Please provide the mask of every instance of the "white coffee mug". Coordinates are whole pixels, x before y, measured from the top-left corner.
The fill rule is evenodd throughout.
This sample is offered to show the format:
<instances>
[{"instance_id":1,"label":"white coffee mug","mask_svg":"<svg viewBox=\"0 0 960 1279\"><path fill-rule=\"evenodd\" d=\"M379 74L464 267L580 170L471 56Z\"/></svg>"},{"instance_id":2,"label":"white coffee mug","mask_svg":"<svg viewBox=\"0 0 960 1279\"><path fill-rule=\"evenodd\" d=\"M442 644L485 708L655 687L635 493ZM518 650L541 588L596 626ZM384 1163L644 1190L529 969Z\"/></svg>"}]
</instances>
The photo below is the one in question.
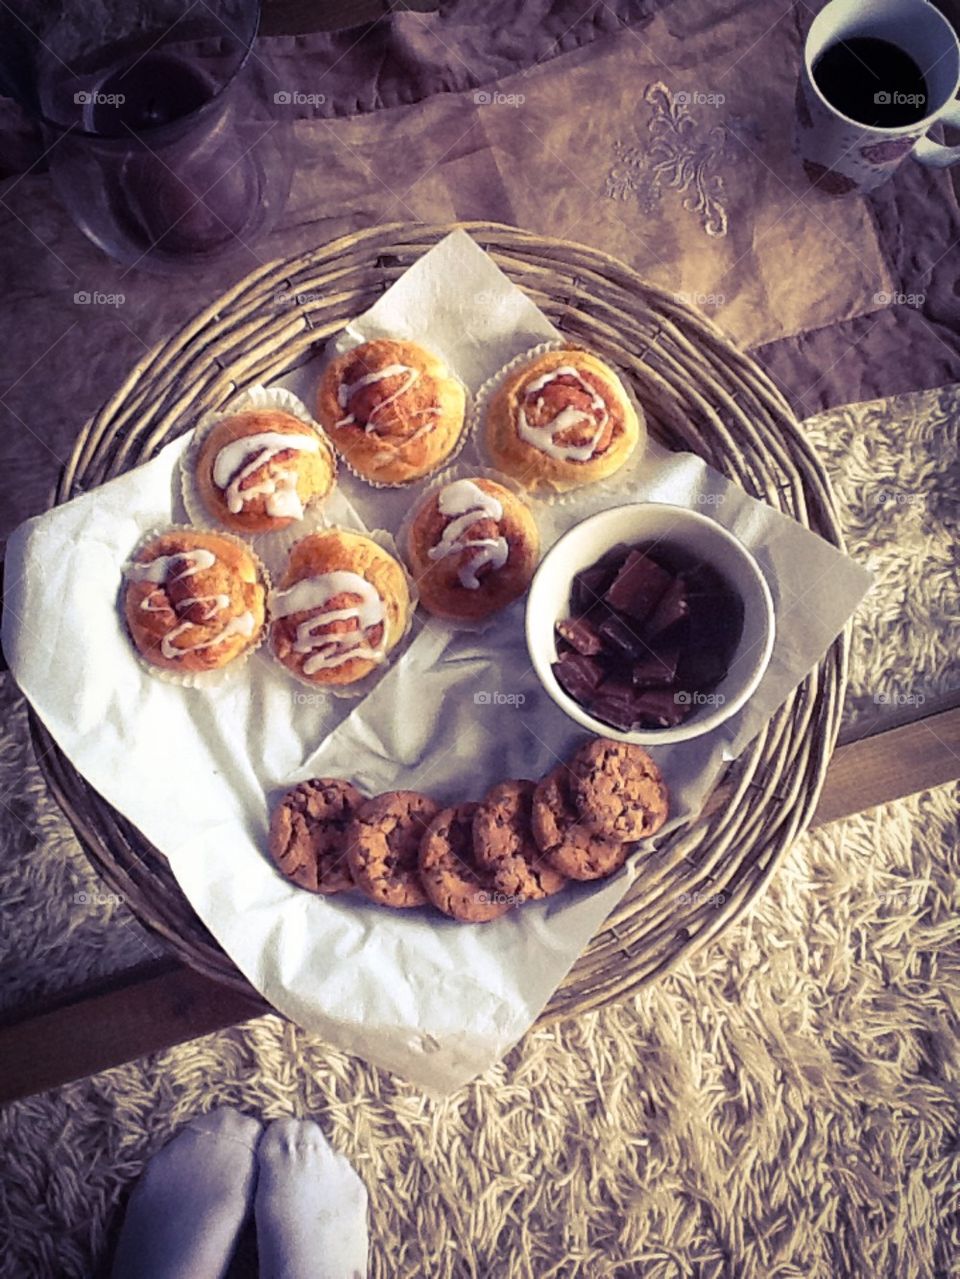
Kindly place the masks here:
<instances>
[{"instance_id":1,"label":"white coffee mug","mask_svg":"<svg viewBox=\"0 0 960 1279\"><path fill-rule=\"evenodd\" d=\"M808 33L797 94L796 146L809 179L818 189L830 194L870 191L883 183L909 154L924 164L943 167L960 161L960 147L944 146L924 136L936 121L960 125L960 102L955 100L960 83L960 41L952 26L934 5L925 0L832 0L816 16ZM887 41L909 55L923 73L927 89L927 114L919 121L890 128L865 125L843 114L827 100L813 78L813 68L823 53L835 44L859 37L870 37Z\"/></svg>"}]
</instances>

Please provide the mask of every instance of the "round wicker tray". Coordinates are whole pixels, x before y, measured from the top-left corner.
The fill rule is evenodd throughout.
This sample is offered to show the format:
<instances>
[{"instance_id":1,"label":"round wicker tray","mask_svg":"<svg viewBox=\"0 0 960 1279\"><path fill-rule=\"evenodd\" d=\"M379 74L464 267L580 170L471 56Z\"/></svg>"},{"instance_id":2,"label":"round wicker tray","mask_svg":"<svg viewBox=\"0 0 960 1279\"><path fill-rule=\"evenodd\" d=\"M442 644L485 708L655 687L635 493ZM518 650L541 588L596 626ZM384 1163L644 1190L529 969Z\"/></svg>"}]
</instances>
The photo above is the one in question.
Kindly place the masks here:
<instances>
[{"instance_id":1,"label":"round wicker tray","mask_svg":"<svg viewBox=\"0 0 960 1279\"><path fill-rule=\"evenodd\" d=\"M596 250L498 224L461 223L507 275L530 295L559 328L617 364L635 386L656 437L670 447L694 451L745 489L841 547L841 535L827 478L784 399L762 370L705 318L642 280L628 266ZM599 932L545 1009L542 1021L556 1020L625 996L713 938L740 914L767 882L776 864L813 813L835 739L846 678L847 637L845 633L725 775L698 819L663 842L654 861ZM454 227L401 223L350 234L300 256L267 265L246 277L133 368L125 382L81 432L53 500L58 503L148 459L206 410L224 407L250 382L270 382L302 363L349 319L368 308L414 261ZM161 854L84 782L33 715L33 740L47 781L95 866L141 920L185 962L223 984L248 991L246 981L193 912Z\"/></svg>"}]
</instances>

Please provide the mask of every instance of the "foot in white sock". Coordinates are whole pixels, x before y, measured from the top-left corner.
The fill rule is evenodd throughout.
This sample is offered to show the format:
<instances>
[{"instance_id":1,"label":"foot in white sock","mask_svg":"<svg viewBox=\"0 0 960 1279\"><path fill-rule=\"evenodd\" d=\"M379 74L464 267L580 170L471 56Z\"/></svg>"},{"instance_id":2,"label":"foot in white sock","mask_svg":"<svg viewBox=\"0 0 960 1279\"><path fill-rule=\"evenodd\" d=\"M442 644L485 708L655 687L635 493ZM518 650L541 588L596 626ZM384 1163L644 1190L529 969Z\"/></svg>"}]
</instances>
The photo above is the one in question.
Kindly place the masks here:
<instances>
[{"instance_id":1,"label":"foot in white sock","mask_svg":"<svg viewBox=\"0 0 960 1279\"><path fill-rule=\"evenodd\" d=\"M365 1279L367 1263L367 1196L365 1187L347 1159L332 1150L318 1125L310 1120L279 1119L268 1125L258 1148L258 1175L255 1210L260 1279Z\"/></svg>"},{"instance_id":2,"label":"foot in white sock","mask_svg":"<svg viewBox=\"0 0 960 1279\"><path fill-rule=\"evenodd\" d=\"M225 1274L241 1226L251 1204L255 1177L255 1152L262 1130L260 1122L225 1107L194 1119L150 1160L130 1197L112 1272L112 1279L220 1279Z\"/></svg>"}]
</instances>

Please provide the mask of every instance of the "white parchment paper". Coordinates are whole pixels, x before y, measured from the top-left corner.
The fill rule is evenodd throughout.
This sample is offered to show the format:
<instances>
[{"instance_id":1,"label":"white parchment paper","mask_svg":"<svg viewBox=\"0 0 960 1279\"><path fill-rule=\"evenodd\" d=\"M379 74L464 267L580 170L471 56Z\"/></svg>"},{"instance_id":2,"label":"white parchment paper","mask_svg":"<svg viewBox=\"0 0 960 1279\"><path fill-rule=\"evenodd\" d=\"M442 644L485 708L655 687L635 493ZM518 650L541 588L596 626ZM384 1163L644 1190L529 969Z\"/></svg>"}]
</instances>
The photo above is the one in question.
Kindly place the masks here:
<instances>
[{"instance_id":1,"label":"white parchment paper","mask_svg":"<svg viewBox=\"0 0 960 1279\"><path fill-rule=\"evenodd\" d=\"M482 634L418 622L410 646L364 699L353 703L306 690L259 653L230 681L212 690L182 690L150 677L135 660L116 609L121 566L144 530L182 519L176 463L188 439L181 436L149 463L18 528L7 549L2 641L15 678L64 752L93 786L163 851L191 904L237 965L278 1010L325 1039L434 1092L449 1092L489 1066L521 1037L627 887L640 862L603 884L579 886L481 927L456 924L428 909L392 913L353 896L317 897L296 888L276 874L264 852L271 795L298 780L320 774L344 775L368 793L399 787L423 788L441 801L477 799L497 780L543 775L584 736L542 692L525 653L521 600ZM741 714L703 739L654 752L671 788L673 825L696 811L724 762L737 754L826 650L869 586L868 574L823 541L730 484L696 457L650 447L643 468L631 468L622 499L671 501L712 515L755 551L770 585L777 612L777 641L770 667L758 691ZM439 351L473 390L517 352L557 335L552 326L464 232L454 232L411 268L368 313L340 335L338 346L383 334L414 338ZM347 475L326 511L332 522L394 530L411 502L411 490L373 490ZM606 485L563 506L537 508L545 550L566 527L612 501ZM322 356L282 382L311 405ZM472 444L456 463L464 473L472 465Z\"/></svg>"}]
</instances>

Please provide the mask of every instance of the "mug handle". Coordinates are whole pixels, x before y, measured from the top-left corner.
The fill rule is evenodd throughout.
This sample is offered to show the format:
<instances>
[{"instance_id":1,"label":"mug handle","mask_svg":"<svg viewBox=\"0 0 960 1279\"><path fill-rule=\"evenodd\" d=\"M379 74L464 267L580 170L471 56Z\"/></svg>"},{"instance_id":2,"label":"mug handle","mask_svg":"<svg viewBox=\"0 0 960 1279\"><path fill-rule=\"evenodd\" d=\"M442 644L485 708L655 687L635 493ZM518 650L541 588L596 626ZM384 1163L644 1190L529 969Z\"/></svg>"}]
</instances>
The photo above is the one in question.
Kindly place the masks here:
<instances>
[{"instance_id":1,"label":"mug handle","mask_svg":"<svg viewBox=\"0 0 960 1279\"><path fill-rule=\"evenodd\" d=\"M917 141L913 151L914 158L925 165L935 167L947 167L960 161L960 146L947 146L936 142L925 136ZM960 126L960 100L953 100L937 119L951 125Z\"/></svg>"}]
</instances>

